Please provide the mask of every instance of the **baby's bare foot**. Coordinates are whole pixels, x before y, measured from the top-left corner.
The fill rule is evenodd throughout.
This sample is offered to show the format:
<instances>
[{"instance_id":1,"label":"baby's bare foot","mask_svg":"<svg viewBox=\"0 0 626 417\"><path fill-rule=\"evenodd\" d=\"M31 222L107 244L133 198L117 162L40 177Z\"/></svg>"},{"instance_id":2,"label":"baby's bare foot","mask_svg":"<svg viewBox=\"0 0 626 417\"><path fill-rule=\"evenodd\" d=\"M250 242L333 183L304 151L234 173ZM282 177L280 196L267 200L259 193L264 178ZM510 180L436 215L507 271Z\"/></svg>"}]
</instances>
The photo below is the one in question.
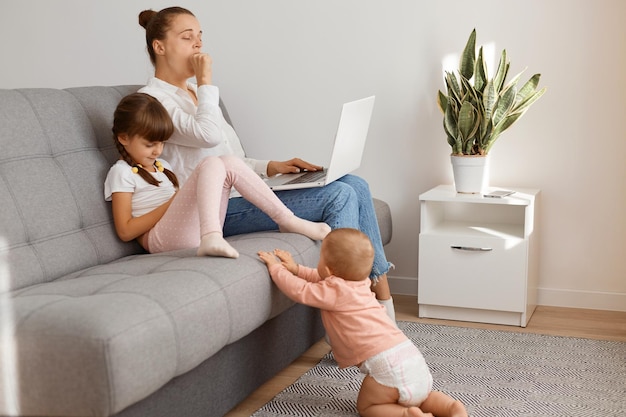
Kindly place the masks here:
<instances>
[{"instance_id":1,"label":"baby's bare foot","mask_svg":"<svg viewBox=\"0 0 626 417\"><path fill-rule=\"evenodd\" d=\"M433 414L429 413L424 413L420 408L416 407L409 407L405 409L404 417L434 417Z\"/></svg>"},{"instance_id":2,"label":"baby's bare foot","mask_svg":"<svg viewBox=\"0 0 626 417\"><path fill-rule=\"evenodd\" d=\"M466 409L464 405L460 401L456 400L451 404L450 409L450 416L453 417L468 417L468 414Z\"/></svg>"}]
</instances>

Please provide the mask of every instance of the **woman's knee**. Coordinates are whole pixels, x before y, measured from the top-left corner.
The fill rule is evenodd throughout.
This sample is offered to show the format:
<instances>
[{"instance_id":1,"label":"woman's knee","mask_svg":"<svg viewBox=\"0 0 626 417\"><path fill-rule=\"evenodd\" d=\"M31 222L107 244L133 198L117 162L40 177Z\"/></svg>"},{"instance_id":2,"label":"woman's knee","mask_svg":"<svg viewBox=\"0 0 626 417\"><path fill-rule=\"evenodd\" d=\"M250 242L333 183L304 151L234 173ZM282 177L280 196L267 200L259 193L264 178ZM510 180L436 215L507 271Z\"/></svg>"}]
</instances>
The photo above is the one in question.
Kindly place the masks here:
<instances>
[{"instance_id":1,"label":"woman's knee","mask_svg":"<svg viewBox=\"0 0 626 417\"><path fill-rule=\"evenodd\" d=\"M338 182L341 182L351 187L356 193L361 195L365 194L369 195L370 193L369 185L366 180L356 175L348 174L338 180Z\"/></svg>"},{"instance_id":2,"label":"woman's knee","mask_svg":"<svg viewBox=\"0 0 626 417\"><path fill-rule=\"evenodd\" d=\"M356 191L354 187L347 183L339 181L335 181L323 187L323 189L327 194L335 197L339 197L347 199L356 197Z\"/></svg>"},{"instance_id":3,"label":"woman's knee","mask_svg":"<svg viewBox=\"0 0 626 417\"><path fill-rule=\"evenodd\" d=\"M323 187L323 191L326 195L326 200L327 198L329 204L331 204L343 207L344 206L348 206L352 204L358 204L358 195L356 190L348 184L338 181L336 181Z\"/></svg>"}]
</instances>

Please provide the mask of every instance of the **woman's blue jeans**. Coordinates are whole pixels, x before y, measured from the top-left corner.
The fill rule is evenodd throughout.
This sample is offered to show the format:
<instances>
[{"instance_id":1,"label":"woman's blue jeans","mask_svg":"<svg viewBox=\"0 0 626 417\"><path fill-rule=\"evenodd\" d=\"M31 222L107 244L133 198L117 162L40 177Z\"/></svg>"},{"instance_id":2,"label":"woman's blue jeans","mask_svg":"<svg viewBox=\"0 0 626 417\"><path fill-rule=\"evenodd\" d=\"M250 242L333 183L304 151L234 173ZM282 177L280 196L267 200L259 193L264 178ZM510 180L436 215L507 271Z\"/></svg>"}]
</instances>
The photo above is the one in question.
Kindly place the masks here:
<instances>
[{"instance_id":1,"label":"woman's blue jeans","mask_svg":"<svg viewBox=\"0 0 626 417\"><path fill-rule=\"evenodd\" d=\"M375 257L370 278L374 279L388 272L391 264L386 259L371 194L367 182L358 176L352 175L347 175L324 187L282 191L275 192L281 201L296 215L301 218L317 222L325 222L333 229L346 227L360 230L370 238L375 251ZM259 209L243 198L230 198L223 230L225 236L279 229L278 225Z\"/></svg>"}]
</instances>

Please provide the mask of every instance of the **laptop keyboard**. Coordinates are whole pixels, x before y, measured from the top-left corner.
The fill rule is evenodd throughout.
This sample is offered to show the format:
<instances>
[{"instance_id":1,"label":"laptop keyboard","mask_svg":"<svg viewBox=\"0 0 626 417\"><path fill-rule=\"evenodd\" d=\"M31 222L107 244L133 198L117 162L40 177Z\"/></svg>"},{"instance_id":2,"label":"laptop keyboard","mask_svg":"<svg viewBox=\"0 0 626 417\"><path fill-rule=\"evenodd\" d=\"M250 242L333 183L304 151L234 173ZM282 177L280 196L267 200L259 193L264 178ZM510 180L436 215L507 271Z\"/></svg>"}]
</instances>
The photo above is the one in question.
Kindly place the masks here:
<instances>
[{"instance_id":1,"label":"laptop keyboard","mask_svg":"<svg viewBox=\"0 0 626 417\"><path fill-rule=\"evenodd\" d=\"M286 182L286 184L298 184L312 182L319 180L319 179L324 177L326 174L325 170L321 170L323 171L309 171L303 175L290 181Z\"/></svg>"}]
</instances>

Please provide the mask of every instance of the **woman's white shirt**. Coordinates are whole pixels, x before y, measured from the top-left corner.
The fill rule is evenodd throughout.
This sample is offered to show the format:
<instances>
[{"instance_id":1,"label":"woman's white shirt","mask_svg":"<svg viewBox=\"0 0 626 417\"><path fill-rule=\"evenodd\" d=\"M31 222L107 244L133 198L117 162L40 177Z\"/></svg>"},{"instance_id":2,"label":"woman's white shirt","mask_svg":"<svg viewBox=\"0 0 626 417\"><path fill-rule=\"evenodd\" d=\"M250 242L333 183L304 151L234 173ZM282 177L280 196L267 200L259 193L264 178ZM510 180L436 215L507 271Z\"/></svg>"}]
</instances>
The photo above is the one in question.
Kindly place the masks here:
<instances>
[{"instance_id":1,"label":"woman's white shirt","mask_svg":"<svg viewBox=\"0 0 626 417\"><path fill-rule=\"evenodd\" d=\"M163 172L158 171L151 173L160 183L158 187L147 182L138 174L133 172L131 166L126 162L122 160L118 160L110 169L107 175L104 186L104 195L106 201L111 201L113 192L128 192L133 193L132 198L132 217L138 217L149 212L168 201L176 191L172 183ZM171 167L166 161L160 160L164 168L171 169Z\"/></svg>"},{"instance_id":2,"label":"woman's white shirt","mask_svg":"<svg viewBox=\"0 0 626 417\"><path fill-rule=\"evenodd\" d=\"M202 159L208 156L235 155L239 157L259 175L266 175L268 161L257 160L245 157L245 153L236 132L226 121L219 106L219 91L218 87L211 85L198 86L188 81L187 87L195 93L198 100L197 107L188 92L153 76L139 92L148 94L158 99L170 114L175 127L175 132L165 144L162 157L170 163L179 180L182 185Z\"/></svg>"}]
</instances>

